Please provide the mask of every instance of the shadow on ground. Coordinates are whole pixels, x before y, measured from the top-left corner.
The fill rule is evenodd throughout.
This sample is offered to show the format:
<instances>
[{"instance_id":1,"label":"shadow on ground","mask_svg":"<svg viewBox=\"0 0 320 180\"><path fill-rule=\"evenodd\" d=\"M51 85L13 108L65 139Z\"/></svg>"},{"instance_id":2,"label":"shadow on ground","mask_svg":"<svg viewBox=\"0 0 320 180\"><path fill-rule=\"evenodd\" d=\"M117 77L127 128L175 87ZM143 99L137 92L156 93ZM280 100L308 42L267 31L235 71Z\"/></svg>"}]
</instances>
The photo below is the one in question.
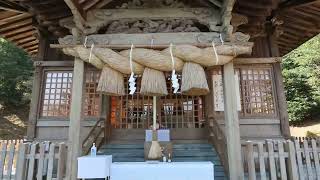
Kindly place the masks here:
<instances>
[{"instance_id":1,"label":"shadow on ground","mask_svg":"<svg viewBox=\"0 0 320 180\"><path fill-rule=\"evenodd\" d=\"M11 108L0 108L0 139L19 139L23 138L26 134L27 124L29 111L29 107L27 105L26 107L22 107L16 108L17 107Z\"/></svg>"}]
</instances>

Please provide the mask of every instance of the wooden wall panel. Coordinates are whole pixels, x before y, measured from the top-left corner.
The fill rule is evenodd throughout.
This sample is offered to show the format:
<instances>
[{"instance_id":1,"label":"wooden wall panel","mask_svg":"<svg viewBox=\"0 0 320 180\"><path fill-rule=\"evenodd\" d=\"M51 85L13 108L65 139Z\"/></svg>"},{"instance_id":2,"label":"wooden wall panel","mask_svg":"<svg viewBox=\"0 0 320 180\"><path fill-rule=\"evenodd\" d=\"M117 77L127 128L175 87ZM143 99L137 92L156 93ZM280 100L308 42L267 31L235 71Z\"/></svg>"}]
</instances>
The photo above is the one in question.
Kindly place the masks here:
<instances>
[{"instance_id":1,"label":"wooden wall panel","mask_svg":"<svg viewBox=\"0 0 320 180\"><path fill-rule=\"evenodd\" d=\"M67 126L43 126L41 127L37 127L36 130L37 135L35 139L38 140L44 141L61 142L66 142L68 139L68 131L69 127ZM91 129L91 127L90 126L86 126L81 129L81 137L79 138L83 139L86 137Z\"/></svg>"}]
</instances>

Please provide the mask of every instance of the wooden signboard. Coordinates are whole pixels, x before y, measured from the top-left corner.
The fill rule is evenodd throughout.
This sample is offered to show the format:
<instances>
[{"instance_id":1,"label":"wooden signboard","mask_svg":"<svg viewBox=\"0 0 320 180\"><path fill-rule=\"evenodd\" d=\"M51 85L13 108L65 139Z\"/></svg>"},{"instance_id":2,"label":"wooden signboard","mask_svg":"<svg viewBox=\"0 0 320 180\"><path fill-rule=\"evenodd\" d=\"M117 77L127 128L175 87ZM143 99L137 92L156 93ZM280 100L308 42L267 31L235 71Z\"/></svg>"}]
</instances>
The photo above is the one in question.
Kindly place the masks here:
<instances>
[{"instance_id":1,"label":"wooden signboard","mask_svg":"<svg viewBox=\"0 0 320 180\"><path fill-rule=\"evenodd\" d=\"M213 92L214 110L217 111L224 111L224 103L223 84L223 79L221 74L216 74L212 76L213 86ZM240 91L239 80L239 76L237 71L235 74L235 81L236 95L235 93L237 100L237 110L240 111L241 111Z\"/></svg>"}]
</instances>

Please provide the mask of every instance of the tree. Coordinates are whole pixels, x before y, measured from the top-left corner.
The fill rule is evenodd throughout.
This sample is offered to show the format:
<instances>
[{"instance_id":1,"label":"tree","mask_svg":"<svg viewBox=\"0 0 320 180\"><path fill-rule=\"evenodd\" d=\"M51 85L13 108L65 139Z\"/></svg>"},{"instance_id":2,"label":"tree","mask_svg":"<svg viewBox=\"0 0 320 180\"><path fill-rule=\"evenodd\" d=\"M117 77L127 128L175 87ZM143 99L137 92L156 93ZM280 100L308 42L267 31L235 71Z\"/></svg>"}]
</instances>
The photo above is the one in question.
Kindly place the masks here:
<instances>
[{"instance_id":1,"label":"tree","mask_svg":"<svg viewBox=\"0 0 320 180\"><path fill-rule=\"evenodd\" d=\"M313 116L316 116L320 114L319 110L320 108L320 50L320 35L318 35L291 52L285 56L282 65L283 69L284 85L285 83L287 101L288 105L289 119L292 123L298 123L304 120L309 119Z\"/></svg>"},{"instance_id":2,"label":"tree","mask_svg":"<svg viewBox=\"0 0 320 180\"><path fill-rule=\"evenodd\" d=\"M28 98L24 98L30 94L31 89L30 80L32 76L33 67L31 59L26 52L21 49L16 47L15 45L0 38L0 104L4 106L17 106L22 105L28 102Z\"/></svg>"}]
</instances>

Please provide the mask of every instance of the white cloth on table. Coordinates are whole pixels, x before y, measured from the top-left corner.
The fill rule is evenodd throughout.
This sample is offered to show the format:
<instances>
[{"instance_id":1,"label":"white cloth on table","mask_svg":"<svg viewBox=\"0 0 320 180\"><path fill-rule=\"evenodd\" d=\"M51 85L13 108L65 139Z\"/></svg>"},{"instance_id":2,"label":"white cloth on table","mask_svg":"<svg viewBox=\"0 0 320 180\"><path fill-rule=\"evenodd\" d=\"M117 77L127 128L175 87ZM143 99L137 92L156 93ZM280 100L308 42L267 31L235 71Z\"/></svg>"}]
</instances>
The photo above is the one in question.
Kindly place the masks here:
<instances>
[{"instance_id":1,"label":"white cloth on table","mask_svg":"<svg viewBox=\"0 0 320 180\"><path fill-rule=\"evenodd\" d=\"M94 178L105 178L110 176L110 169L112 162L112 156L110 155L99 155L95 156L83 156L78 158L78 178L84 179L85 178L89 179Z\"/></svg>"},{"instance_id":2,"label":"white cloth on table","mask_svg":"<svg viewBox=\"0 0 320 180\"><path fill-rule=\"evenodd\" d=\"M123 163L112 163L111 168L111 180L124 180L128 179L133 180L214 180L214 167L213 163L209 162L174 162L170 163L154 162L127 162Z\"/></svg>"},{"instance_id":3,"label":"white cloth on table","mask_svg":"<svg viewBox=\"0 0 320 180\"><path fill-rule=\"evenodd\" d=\"M169 142L170 140L170 130L166 129L159 129L161 130L157 130L158 141L161 142ZM152 141L152 130L146 130L145 137L145 141L148 142Z\"/></svg>"}]
</instances>

